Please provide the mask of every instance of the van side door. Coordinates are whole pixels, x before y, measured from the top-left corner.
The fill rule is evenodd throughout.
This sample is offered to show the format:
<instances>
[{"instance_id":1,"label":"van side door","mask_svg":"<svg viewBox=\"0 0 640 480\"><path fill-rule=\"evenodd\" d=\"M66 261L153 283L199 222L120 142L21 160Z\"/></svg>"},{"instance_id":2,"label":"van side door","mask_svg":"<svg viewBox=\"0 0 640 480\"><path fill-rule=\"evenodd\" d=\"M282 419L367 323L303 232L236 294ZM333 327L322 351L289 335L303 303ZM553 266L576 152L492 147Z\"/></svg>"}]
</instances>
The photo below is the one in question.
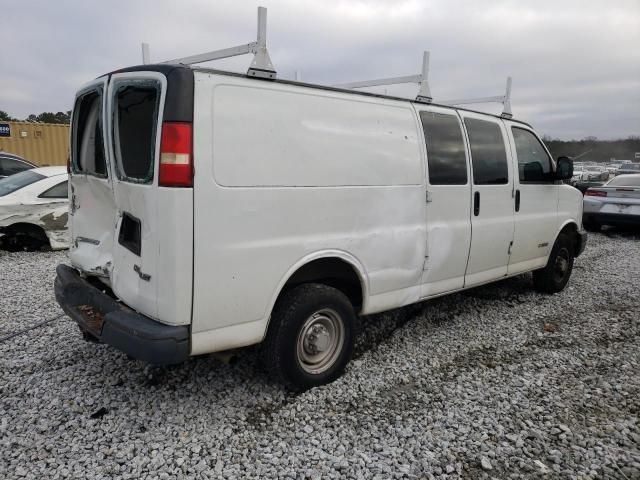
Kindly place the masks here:
<instances>
[{"instance_id":1,"label":"van side door","mask_svg":"<svg viewBox=\"0 0 640 480\"><path fill-rule=\"evenodd\" d=\"M507 275L510 251L512 245L514 229L513 175L504 123L499 119L471 112L461 111L471 153L472 189L472 207L471 216L472 238L465 278L465 287L486 283Z\"/></svg>"},{"instance_id":2,"label":"van side door","mask_svg":"<svg viewBox=\"0 0 640 480\"><path fill-rule=\"evenodd\" d=\"M449 291L463 288L468 255L471 242L471 178L469 170L469 161L461 121L455 110L434 106L424 107L415 105L423 130L426 149L426 198L427 256L424 266L421 293L423 298Z\"/></svg>"},{"instance_id":3,"label":"van side door","mask_svg":"<svg viewBox=\"0 0 640 480\"><path fill-rule=\"evenodd\" d=\"M510 275L544 266L554 242L557 227L558 207L558 187L553 177L555 167L551 157L544 145L531 129L523 125L507 122L509 140L514 158L515 182L514 207L515 213L515 226L514 241L508 271Z\"/></svg>"}]
</instances>

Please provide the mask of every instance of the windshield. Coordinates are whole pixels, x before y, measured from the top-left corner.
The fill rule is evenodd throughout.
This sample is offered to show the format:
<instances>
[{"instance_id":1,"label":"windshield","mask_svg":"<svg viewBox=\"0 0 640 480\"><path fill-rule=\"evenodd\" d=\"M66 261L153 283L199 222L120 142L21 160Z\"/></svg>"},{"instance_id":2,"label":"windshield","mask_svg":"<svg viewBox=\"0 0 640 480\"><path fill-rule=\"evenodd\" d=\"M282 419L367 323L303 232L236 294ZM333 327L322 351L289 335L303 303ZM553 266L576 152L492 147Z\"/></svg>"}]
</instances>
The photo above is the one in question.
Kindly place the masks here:
<instances>
[{"instance_id":1,"label":"windshield","mask_svg":"<svg viewBox=\"0 0 640 480\"><path fill-rule=\"evenodd\" d=\"M609 182L606 186L623 186L636 187L640 187L640 176L632 175L622 175L617 177L616 177Z\"/></svg>"},{"instance_id":2,"label":"windshield","mask_svg":"<svg viewBox=\"0 0 640 480\"><path fill-rule=\"evenodd\" d=\"M30 170L26 170L15 174L0 180L0 197L5 196L46 177L45 176Z\"/></svg>"}]
</instances>

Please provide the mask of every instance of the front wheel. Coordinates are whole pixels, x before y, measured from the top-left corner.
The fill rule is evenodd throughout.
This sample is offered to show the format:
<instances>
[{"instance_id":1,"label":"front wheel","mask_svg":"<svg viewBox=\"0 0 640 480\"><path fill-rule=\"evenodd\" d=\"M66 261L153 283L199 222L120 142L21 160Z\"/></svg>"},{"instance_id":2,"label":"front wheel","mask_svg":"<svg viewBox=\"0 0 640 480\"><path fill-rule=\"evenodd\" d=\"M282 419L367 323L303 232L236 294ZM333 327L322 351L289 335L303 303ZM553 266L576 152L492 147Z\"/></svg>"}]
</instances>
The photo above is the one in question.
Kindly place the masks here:
<instances>
[{"instance_id":1,"label":"front wheel","mask_svg":"<svg viewBox=\"0 0 640 480\"><path fill-rule=\"evenodd\" d=\"M557 238L550 255L547 264L544 268L533 272L533 280L535 289L544 293L556 293L562 291L568 282L572 272L574 261L574 244L569 235L562 233Z\"/></svg>"},{"instance_id":2,"label":"front wheel","mask_svg":"<svg viewBox=\"0 0 640 480\"><path fill-rule=\"evenodd\" d=\"M267 335L263 345L263 360L271 374L288 386L296 390L303 390L331 382L340 376L351 357L354 344L356 317L352 304L342 292L329 286L321 284L302 284L286 292L277 301L271 317Z\"/></svg>"}]
</instances>

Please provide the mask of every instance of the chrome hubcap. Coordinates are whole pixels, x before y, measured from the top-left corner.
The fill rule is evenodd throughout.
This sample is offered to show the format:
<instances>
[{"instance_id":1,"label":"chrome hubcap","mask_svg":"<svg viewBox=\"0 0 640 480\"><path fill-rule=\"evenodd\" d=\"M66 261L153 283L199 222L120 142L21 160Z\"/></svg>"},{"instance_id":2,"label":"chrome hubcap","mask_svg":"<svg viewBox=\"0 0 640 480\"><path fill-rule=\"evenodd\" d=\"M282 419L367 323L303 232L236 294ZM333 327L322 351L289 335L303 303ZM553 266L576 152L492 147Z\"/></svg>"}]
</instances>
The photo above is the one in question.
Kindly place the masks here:
<instances>
[{"instance_id":1,"label":"chrome hubcap","mask_svg":"<svg viewBox=\"0 0 640 480\"><path fill-rule=\"evenodd\" d=\"M299 333L297 341L297 357L300 365L307 373L316 374L322 373L331 367L339 357L344 343L345 332L342 318L337 312L331 309L322 309L312 314L304 323Z\"/></svg>"}]
</instances>

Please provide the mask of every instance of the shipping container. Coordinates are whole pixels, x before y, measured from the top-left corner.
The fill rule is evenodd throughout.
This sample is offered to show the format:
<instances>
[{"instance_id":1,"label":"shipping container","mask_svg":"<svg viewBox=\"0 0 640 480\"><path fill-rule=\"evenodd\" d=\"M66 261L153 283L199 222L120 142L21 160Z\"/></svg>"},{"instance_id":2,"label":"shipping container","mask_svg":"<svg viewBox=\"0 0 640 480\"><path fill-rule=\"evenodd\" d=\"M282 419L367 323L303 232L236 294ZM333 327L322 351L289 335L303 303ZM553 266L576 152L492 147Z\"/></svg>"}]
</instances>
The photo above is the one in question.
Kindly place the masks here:
<instances>
[{"instance_id":1,"label":"shipping container","mask_svg":"<svg viewBox=\"0 0 640 480\"><path fill-rule=\"evenodd\" d=\"M17 121L2 121L0 125L0 150L18 155L40 166L66 165L69 152L69 125L63 124L36 123Z\"/></svg>"}]
</instances>

